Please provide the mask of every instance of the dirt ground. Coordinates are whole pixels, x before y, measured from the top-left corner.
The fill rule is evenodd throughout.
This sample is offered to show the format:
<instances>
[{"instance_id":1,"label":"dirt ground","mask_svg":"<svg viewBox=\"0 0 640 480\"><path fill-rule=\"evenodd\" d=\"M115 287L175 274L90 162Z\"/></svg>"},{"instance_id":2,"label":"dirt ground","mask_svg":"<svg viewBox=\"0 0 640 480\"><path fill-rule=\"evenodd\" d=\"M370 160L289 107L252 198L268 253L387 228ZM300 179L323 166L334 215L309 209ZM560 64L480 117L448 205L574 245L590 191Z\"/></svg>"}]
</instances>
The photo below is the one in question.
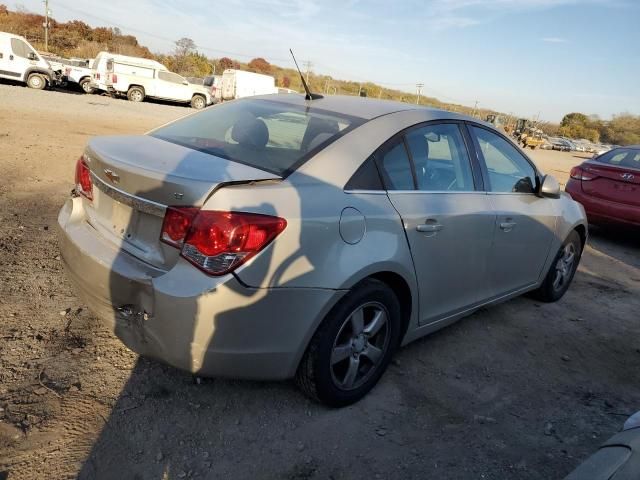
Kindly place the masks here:
<instances>
[{"instance_id":1,"label":"dirt ground","mask_svg":"<svg viewBox=\"0 0 640 480\"><path fill-rule=\"evenodd\" d=\"M96 96L36 91L0 84L0 479L82 478L87 479L259 478L280 479L416 478L460 479L547 479L563 477L621 427L627 416L640 409L640 234L594 228L574 285L557 304L541 304L524 297L481 311L400 351L378 386L364 400L351 407L333 411L310 402L290 383L263 383L201 379L132 354L79 303L63 273L55 235L56 214L72 188L74 164L90 135L138 133L190 112L188 108L147 103L137 104ZM531 151L544 170L565 181L571 166L583 160L567 153Z\"/></svg>"}]
</instances>

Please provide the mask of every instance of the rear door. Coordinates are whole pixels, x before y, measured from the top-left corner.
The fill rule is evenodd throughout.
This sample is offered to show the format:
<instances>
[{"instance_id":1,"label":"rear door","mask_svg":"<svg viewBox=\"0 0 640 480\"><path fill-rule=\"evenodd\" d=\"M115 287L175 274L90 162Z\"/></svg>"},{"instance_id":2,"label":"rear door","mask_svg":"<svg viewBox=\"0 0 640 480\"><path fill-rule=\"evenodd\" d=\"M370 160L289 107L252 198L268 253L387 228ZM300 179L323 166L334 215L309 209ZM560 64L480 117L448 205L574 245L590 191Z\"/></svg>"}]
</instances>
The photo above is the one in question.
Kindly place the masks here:
<instances>
[{"instance_id":1,"label":"rear door","mask_svg":"<svg viewBox=\"0 0 640 480\"><path fill-rule=\"evenodd\" d=\"M490 293L487 287L487 258L490 253L495 217L486 194L482 190L482 182L477 165L474 171L461 124L454 122L442 123L428 123L413 128L389 141L375 156L392 204L401 216L412 255L420 292L420 321L425 325L457 313L484 299Z\"/></svg>"},{"instance_id":2,"label":"rear door","mask_svg":"<svg viewBox=\"0 0 640 480\"><path fill-rule=\"evenodd\" d=\"M496 216L495 233L489 259L489 276L494 297L498 297L535 284L540 277L549 252L554 235L558 213L557 200L537 196L535 192L539 181L536 169L522 153L512 143L492 129L470 123L469 130L474 142L483 173L489 199Z\"/></svg>"},{"instance_id":3,"label":"rear door","mask_svg":"<svg viewBox=\"0 0 640 480\"><path fill-rule=\"evenodd\" d=\"M593 179L589 181L582 181L583 191L589 195L618 203L635 206L640 206L640 149L621 148L612 150L585 164L584 168Z\"/></svg>"}]
</instances>

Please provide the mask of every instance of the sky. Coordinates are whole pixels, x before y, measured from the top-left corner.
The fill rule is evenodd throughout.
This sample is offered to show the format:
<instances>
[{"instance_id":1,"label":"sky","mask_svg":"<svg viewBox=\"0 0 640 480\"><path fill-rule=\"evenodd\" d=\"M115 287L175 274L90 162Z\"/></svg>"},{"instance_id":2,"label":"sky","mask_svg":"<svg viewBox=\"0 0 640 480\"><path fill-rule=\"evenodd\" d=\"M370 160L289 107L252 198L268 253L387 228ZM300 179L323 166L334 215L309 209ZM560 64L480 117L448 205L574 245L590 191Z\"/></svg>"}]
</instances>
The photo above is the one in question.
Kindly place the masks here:
<instances>
[{"instance_id":1,"label":"sky","mask_svg":"<svg viewBox=\"0 0 640 480\"><path fill-rule=\"evenodd\" d=\"M424 83L423 94L445 101L494 109L504 112L558 122L565 113L576 111L608 118L620 112L640 113L640 0L223 0L82 0L49 0L53 17L60 22L78 18L93 26L119 27L125 34L131 34L153 51L166 53L173 49L173 41L183 37L193 38L201 53L211 57L229 56L245 62L258 56L281 66L293 66L287 49L293 49L299 61L312 61L312 71L342 79L374 82L396 89L415 92L415 83ZM34 12L44 12L42 0L24 0L15 4Z\"/></svg>"}]
</instances>

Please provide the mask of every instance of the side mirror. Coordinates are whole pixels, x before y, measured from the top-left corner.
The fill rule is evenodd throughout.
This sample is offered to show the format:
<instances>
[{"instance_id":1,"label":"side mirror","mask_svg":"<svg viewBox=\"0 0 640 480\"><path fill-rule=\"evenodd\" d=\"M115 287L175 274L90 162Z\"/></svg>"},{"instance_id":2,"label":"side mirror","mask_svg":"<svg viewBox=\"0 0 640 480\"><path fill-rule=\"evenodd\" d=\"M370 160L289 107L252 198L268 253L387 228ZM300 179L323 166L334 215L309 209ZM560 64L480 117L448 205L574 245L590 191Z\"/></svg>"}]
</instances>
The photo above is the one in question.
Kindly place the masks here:
<instances>
[{"instance_id":1,"label":"side mirror","mask_svg":"<svg viewBox=\"0 0 640 480\"><path fill-rule=\"evenodd\" d=\"M559 198L561 190L560 191L560 186L556 178L551 175L547 175L542 179L542 184L540 190L540 196L550 198Z\"/></svg>"},{"instance_id":2,"label":"side mirror","mask_svg":"<svg viewBox=\"0 0 640 480\"><path fill-rule=\"evenodd\" d=\"M36 54L32 52L28 53L28 59L31 60L37 60L38 58Z\"/></svg>"},{"instance_id":3,"label":"side mirror","mask_svg":"<svg viewBox=\"0 0 640 480\"><path fill-rule=\"evenodd\" d=\"M189 85L189 82L185 80L185 81L182 82L184 86L185 85Z\"/></svg>"}]
</instances>

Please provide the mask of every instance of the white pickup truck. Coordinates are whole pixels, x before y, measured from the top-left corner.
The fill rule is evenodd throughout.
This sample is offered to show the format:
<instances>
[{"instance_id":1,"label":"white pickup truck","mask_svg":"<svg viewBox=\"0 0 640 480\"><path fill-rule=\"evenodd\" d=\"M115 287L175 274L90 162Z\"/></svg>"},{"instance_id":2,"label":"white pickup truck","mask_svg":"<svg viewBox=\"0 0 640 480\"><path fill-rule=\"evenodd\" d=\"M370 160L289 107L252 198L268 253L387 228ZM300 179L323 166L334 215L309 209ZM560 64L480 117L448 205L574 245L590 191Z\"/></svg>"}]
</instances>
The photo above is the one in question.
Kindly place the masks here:
<instances>
[{"instance_id":1,"label":"white pickup truck","mask_svg":"<svg viewBox=\"0 0 640 480\"><path fill-rule=\"evenodd\" d=\"M166 69L156 68L145 63L113 58L107 61L106 68L106 88L109 93L126 95L130 101L141 102L147 97L158 99L190 104L194 109L201 109L209 105L213 102L209 89L203 86L191 84L183 77Z\"/></svg>"},{"instance_id":2,"label":"white pickup truck","mask_svg":"<svg viewBox=\"0 0 640 480\"><path fill-rule=\"evenodd\" d=\"M93 93L93 89L91 86L91 79L92 71L91 66L92 60L79 60L71 59L65 63L64 73L66 77L67 82L78 85L86 93Z\"/></svg>"}]
</instances>

